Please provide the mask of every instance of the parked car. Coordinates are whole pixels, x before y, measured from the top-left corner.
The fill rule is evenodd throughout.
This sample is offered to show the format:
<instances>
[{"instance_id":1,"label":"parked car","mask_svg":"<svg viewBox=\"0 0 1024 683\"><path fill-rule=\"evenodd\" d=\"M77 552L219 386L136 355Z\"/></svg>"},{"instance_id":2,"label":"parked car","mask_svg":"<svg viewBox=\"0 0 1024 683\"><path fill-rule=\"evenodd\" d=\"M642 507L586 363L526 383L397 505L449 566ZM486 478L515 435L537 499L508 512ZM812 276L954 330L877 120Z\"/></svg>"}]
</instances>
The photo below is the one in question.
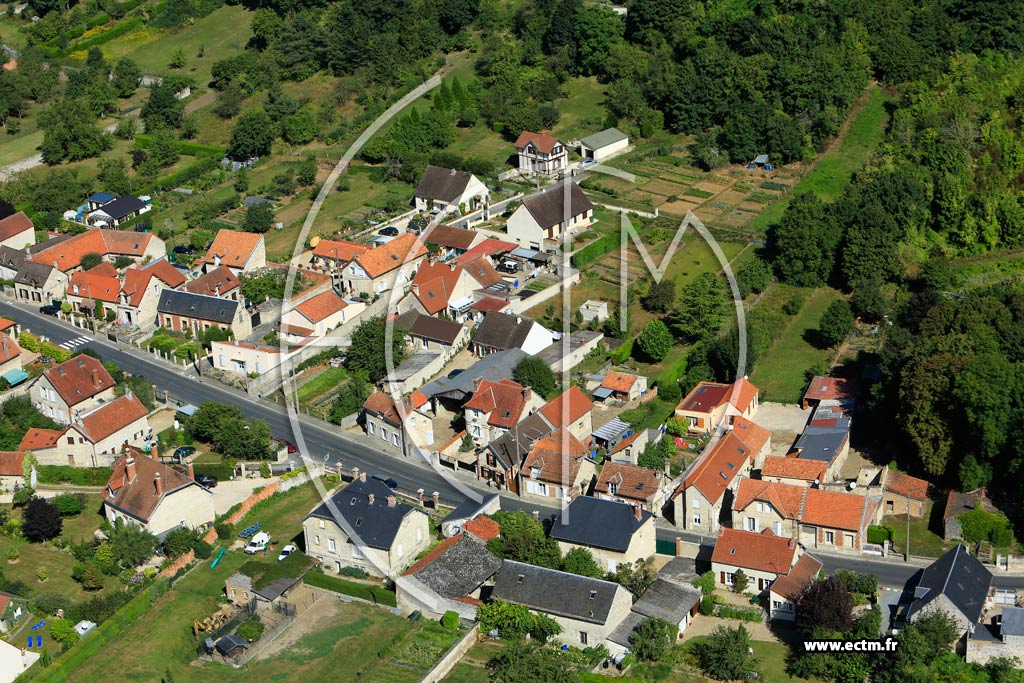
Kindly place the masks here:
<instances>
[{"instance_id":1,"label":"parked car","mask_svg":"<svg viewBox=\"0 0 1024 683\"><path fill-rule=\"evenodd\" d=\"M394 490L398 488L398 482L393 478L387 477L387 478L377 475L376 474L373 478L383 483L390 488Z\"/></svg>"},{"instance_id":2,"label":"parked car","mask_svg":"<svg viewBox=\"0 0 1024 683\"><path fill-rule=\"evenodd\" d=\"M464 371L461 369L455 369L448 373L447 378L449 379L453 379L462 373Z\"/></svg>"},{"instance_id":3,"label":"parked car","mask_svg":"<svg viewBox=\"0 0 1024 683\"><path fill-rule=\"evenodd\" d=\"M196 452L196 447L184 446L175 449L172 456L177 463L181 463Z\"/></svg>"},{"instance_id":4,"label":"parked car","mask_svg":"<svg viewBox=\"0 0 1024 683\"><path fill-rule=\"evenodd\" d=\"M290 544L283 547L278 557L278 561L283 561L289 556L297 550L295 545Z\"/></svg>"},{"instance_id":5,"label":"parked car","mask_svg":"<svg viewBox=\"0 0 1024 683\"><path fill-rule=\"evenodd\" d=\"M258 552L264 551L268 547L270 540L269 534L265 532L259 532L254 535L243 551L247 554L255 554Z\"/></svg>"},{"instance_id":6,"label":"parked car","mask_svg":"<svg viewBox=\"0 0 1024 683\"><path fill-rule=\"evenodd\" d=\"M277 442L281 445L286 447L288 454L292 454L297 452L298 450L297 446L293 443L286 439L274 437L273 440Z\"/></svg>"},{"instance_id":7,"label":"parked car","mask_svg":"<svg viewBox=\"0 0 1024 683\"><path fill-rule=\"evenodd\" d=\"M189 245L178 245L173 248L173 252L176 254L184 254L189 255L194 253L194 248Z\"/></svg>"},{"instance_id":8,"label":"parked car","mask_svg":"<svg viewBox=\"0 0 1024 683\"><path fill-rule=\"evenodd\" d=\"M397 228L392 226L387 227L383 228L377 232L378 235L385 236L393 237L398 236L399 232Z\"/></svg>"},{"instance_id":9,"label":"parked car","mask_svg":"<svg viewBox=\"0 0 1024 683\"><path fill-rule=\"evenodd\" d=\"M206 488L214 488L217 486L218 480L211 476L207 475L197 474L195 477L195 481L200 485Z\"/></svg>"},{"instance_id":10,"label":"parked car","mask_svg":"<svg viewBox=\"0 0 1024 683\"><path fill-rule=\"evenodd\" d=\"M592 159L584 159L579 163L578 167L581 169L587 168L596 164L597 162Z\"/></svg>"},{"instance_id":11,"label":"parked car","mask_svg":"<svg viewBox=\"0 0 1024 683\"><path fill-rule=\"evenodd\" d=\"M39 312L45 315L54 316L61 310L60 306L52 304L48 304L40 307Z\"/></svg>"}]
</instances>

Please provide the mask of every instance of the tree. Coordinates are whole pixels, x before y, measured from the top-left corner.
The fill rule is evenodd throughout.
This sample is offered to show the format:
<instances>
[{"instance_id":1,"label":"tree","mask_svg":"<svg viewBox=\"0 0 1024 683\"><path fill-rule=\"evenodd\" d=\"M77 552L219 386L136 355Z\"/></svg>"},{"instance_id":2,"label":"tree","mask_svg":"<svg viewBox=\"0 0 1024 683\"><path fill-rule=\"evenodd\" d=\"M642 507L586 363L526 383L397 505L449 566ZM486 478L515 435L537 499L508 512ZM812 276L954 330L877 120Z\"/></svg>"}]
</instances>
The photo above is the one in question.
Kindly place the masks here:
<instances>
[{"instance_id":1,"label":"tree","mask_svg":"<svg viewBox=\"0 0 1024 683\"><path fill-rule=\"evenodd\" d=\"M692 582L694 586L700 589L703 596L707 596L712 595L716 587L716 579L713 571L709 570L701 575Z\"/></svg>"},{"instance_id":2,"label":"tree","mask_svg":"<svg viewBox=\"0 0 1024 683\"><path fill-rule=\"evenodd\" d=\"M749 679L749 673L756 670L756 662L749 652L750 641L749 634L742 624L735 629L722 626L716 628L709 639L698 644L694 649L701 668L708 676L717 680Z\"/></svg>"},{"instance_id":3,"label":"tree","mask_svg":"<svg viewBox=\"0 0 1024 683\"><path fill-rule=\"evenodd\" d=\"M177 99L175 88L167 81L162 84L153 88L148 99L141 110L140 115L145 124L147 132L153 132L161 128L175 128L179 125L184 109L183 103Z\"/></svg>"},{"instance_id":4,"label":"tree","mask_svg":"<svg viewBox=\"0 0 1024 683\"><path fill-rule=\"evenodd\" d=\"M541 523L522 511L510 512L500 511L493 516L500 525L501 534L488 542L488 550L502 558L557 570L563 562L557 542L546 534Z\"/></svg>"},{"instance_id":5,"label":"tree","mask_svg":"<svg viewBox=\"0 0 1024 683\"><path fill-rule=\"evenodd\" d=\"M111 82L118 97L123 98L128 98L134 93L138 86L142 75L140 69L134 61L128 58L121 58L114 65Z\"/></svg>"},{"instance_id":6,"label":"tree","mask_svg":"<svg viewBox=\"0 0 1024 683\"><path fill-rule=\"evenodd\" d=\"M637 340L636 345L644 360L652 362L659 362L665 358L672 346L673 342L672 334L661 320L655 319L647 323Z\"/></svg>"},{"instance_id":7,"label":"tree","mask_svg":"<svg viewBox=\"0 0 1024 683\"><path fill-rule=\"evenodd\" d=\"M82 512L83 506L83 498L78 494L69 493L58 495L51 500L60 513L62 517L71 517L76 516Z\"/></svg>"},{"instance_id":8,"label":"tree","mask_svg":"<svg viewBox=\"0 0 1024 683\"><path fill-rule=\"evenodd\" d=\"M676 299L676 290L675 281L671 279L666 279L651 284L646 295L640 299L642 305L645 310L656 313L665 313L672 309Z\"/></svg>"},{"instance_id":9,"label":"tree","mask_svg":"<svg viewBox=\"0 0 1024 683\"><path fill-rule=\"evenodd\" d=\"M177 162L180 156L180 148L178 143L168 129L159 129L153 134L151 143L148 149L149 156L147 162L158 168L164 168L172 165Z\"/></svg>"},{"instance_id":10,"label":"tree","mask_svg":"<svg viewBox=\"0 0 1024 683\"><path fill-rule=\"evenodd\" d=\"M194 545L198 539L198 534L192 529L185 527L177 527L166 535L163 541L163 545L165 550L170 557L175 558L187 553Z\"/></svg>"},{"instance_id":11,"label":"tree","mask_svg":"<svg viewBox=\"0 0 1024 683\"><path fill-rule=\"evenodd\" d=\"M249 187L249 179L248 170L243 166L237 171L234 187L235 192L240 193L244 193L248 191Z\"/></svg>"},{"instance_id":12,"label":"tree","mask_svg":"<svg viewBox=\"0 0 1024 683\"><path fill-rule=\"evenodd\" d=\"M849 303L844 300L835 300L827 307L821 318L818 331L820 341L824 347L837 347L848 337L854 326L854 317Z\"/></svg>"},{"instance_id":13,"label":"tree","mask_svg":"<svg viewBox=\"0 0 1024 683\"><path fill-rule=\"evenodd\" d=\"M733 590L737 593L744 593L749 585L749 580L745 572L740 568L734 573L733 580Z\"/></svg>"},{"instance_id":14,"label":"tree","mask_svg":"<svg viewBox=\"0 0 1024 683\"><path fill-rule=\"evenodd\" d=\"M547 363L535 356L526 356L516 365L513 371L513 379L521 385L532 388L536 393L545 398L550 397L554 394L557 388L557 378Z\"/></svg>"},{"instance_id":15,"label":"tree","mask_svg":"<svg viewBox=\"0 0 1024 683\"><path fill-rule=\"evenodd\" d=\"M124 161L121 159L101 158L99 161L99 170L98 179L107 191L120 195L130 194L132 189L132 183L127 173Z\"/></svg>"},{"instance_id":16,"label":"tree","mask_svg":"<svg viewBox=\"0 0 1024 683\"><path fill-rule=\"evenodd\" d=\"M838 578L832 576L812 582L806 587L797 600L795 614L795 623L804 633L810 635L815 629L820 628L835 633L846 633L851 627L853 622L852 617L853 597Z\"/></svg>"},{"instance_id":17,"label":"tree","mask_svg":"<svg viewBox=\"0 0 1024 683\"><path fill-rule=\"evenodd\" d=\"M388 366L383 351L386 347L387 322L379 316L364 321L353 331L345 367L354 372L364 372L369 382L375 384L388 373ZM405 345L406 331L392 327L391 367L398 367L405 358L406 349Z\"/></svg>"},{"instance_id":18,"label":"tree","mask_svg":"<svg viewBox=\"0 0 1024 683\"><path fill-rule=\"evenodd\" d=\"M283 139L290 144L297 145L303 145L309 143L317 136L319 129L315 113L309 107L304 107L284 119L281 126Z\"/></svg>"},{"instance_id":19,"label":"tree","mask_svg":"<svg viewBox=\"0 0 1024 683\"><path fill-rule=\"evenodd\" d=\"M223 119L234 118L241 110L244 96L239 86L233 81L219 94L217 100L212 109L217 116Z\"/></svg>"},{"instance_id":20,"label":"tree","mask_svg":"<svg viewBox=\"0 0 1024 683\"><path fill-rule=\"evenodd\" d=\"M274 211L270 202L261 202L249 206L246 210L246 215L242 226L244 230L248 232L265 233L269 230L275 217Z\"/></svg>"},{"instance_id":21,"label":"tree","mask_svg":"<svg viewBox=\"0 0 1024 683\"><path fill-rule=\"evenodd\" d=\"M580 677L573 668L566 666L566 658L556 651L536 644L518 643L503 648L488 662L489 680L493 683L557 683L579 683Z\"/></svg>"},{"instance_id":22,"label":"tree","mask_svg":"<svg viewBox=\"0 0 1024 683\"><path fill-rule=\"evenodd\" d=\"M22 532L30 542L41 542L59 536L62 530L62 518L58 509L46 499L40 498L31 498L24 508L22 522Z\"/></svg>"},{"instance_id":23,"label":"tree","mask_svg":"<svg viewBox=\"0 0 1024 683\"><path fill-rule=\"evenodd\" d=\"M548 617L531 612L525 605L509 603L499 599L479 607L477 618L484 632L498 631L502 638L513 639L518 639L529 633L541 642L561 632L560 627Z\"/></svg>"},{"instance_id":24,"label":"tree","mask_svg":"<svg viewBox=\"0 0 1024 683\"><path fill-rule=\"evenodd\" d=\"M273 142L277 135L274 123L268 114L262 110L256 109L243 113L235 123L227 151L228 156L232 159L238 161L244 161L250 158L265 156L269 153Z\"/></svg>"},{"instance_id":25,"label":"tree","mask_svg":"<svg viewBox=\"0 0 1024 683\"><path fill-rule=\"evenodd\" d=\"M187 425L189 431L194 438L207 442L212 442L220 429L222 422L229 419L243 419L242 410L235 406L220 403L213 401L206 401L201 404L193 415L188 418Z\"/></svg>"},{"instance_id":26,"label":"tree","mask_svg":"<svg viewBox=\"0 0 1024 683\"><path fill-rule=\"evenodd\" d=\"M688 342L695 341L717 331L721 323L725 302L720 278L714 273L704 272L685 285L680 298L680 304L667 321L676 337Z\"/></svg>"},{"instance_id":27,"label":"tree","mask_svg":"<svg viewBox=\"0 0 1024 683\"><path fill-rule=\"evenodd\" d=\"M658 575L650 560L639 560L634 563L625 562L617 564L615 572L608 577L627 589L636 597L641 596L650 586Z\"/></svg>"},{"instance_id":28,"label":"tree","mask_svg":"<svg viewBox=\"0 0 1024 683\"><path fill-rule=\"evenodd\" d=\"M102 263L103 259L101 255L95 252L88 252L82 256L80 260L80 264L83 271L88 271Z\"/></svg>"},{"instance_id":29,"label":"tree","mask_svg":"<svg viewBox=\"0 0 1024 683\"><path fill-rule=\"evenodd\" d=\"M567 552L562 561L561 568L562 571L582 576L594 578L603 578L605 573L598 564L593 555L588 549L580 547L576 547Z\"/></svg>"},{"instance_id":30,"label":"tree","mask_svg":"<svg viewBox=\"0 0 1024 683\"><path fill-rule=\"evenodd\" d=\"M835 264L835 258L843 233L841 226L830 213L829 208L812 192L797 194L788 205L779 223L774 226L772 231L776 249L775 266L780 278L787 283L808 287L815 287L824 284L830 277Z\"/></svg>"},{"instance_id":31,"label":"tree","mask_svg":"<svg viewBox=\"0 0 1024 683\"><path fill-rule=\"evenodd\" d=\"M630 637L630 643L633 653L642 661L660 661L674 642L677 634L678 629L664 619L658 618L647 618L639 623Z\"/></svg>"},{"instance_id":32,"label":"tree","mask_svg":"<svg viewBox=\"0 0 1024 683\"><path fill-rule=\"evenodd\" d=\"M125 524L119 518L115 523L113 528L108 534L114 559L122 567L137 567L151 557L157 545L157 539L147 530L133 524Z\"/></svg>"},{"instance_id":33,"label":"tree","mask_svg":"<svg viewBox=\"0 0 1024 683\"><path fill-rule=\"evenodd\" d=\"M39 114L39 124L44 133L43 140L39 146L44 162L51 165L67 161L75 161L97 156L111 147L110 136L103 132L96 124L96 117L81 100L61 99Z\"/></svg>"},{"instance_id":34,"label":"tree","mask_svg":"<svg viewBox=\"0 0 1024 683\"><path fill-rule=\"evenodd\" d=\"M759 256L756 256L742 265L736 272L736 278L740 296L745 299L752 293L761 293L771 284L772 274L771 267L768 262Z\"/></svg>"},{"instance_id":35,"label":"tree","mask_svg":"<svg viewBox=\"0 0 1024 683\"><path fill-rule=\"evenodd\" d=\"M102 572L93 563L89 563L84 566L80 581L83 589L89 591L101 590L105 585L105 580Z\"/></svg>"},{"instance_id":36,"label":"tree","mask_svg":"<svg viewBox=\"0 0 1024 683\"><path fill-rule=\"evenodd\" d=\"M76 630L71 620L63 618L57 618L50 621L50 636L57 642L61 644L63 650L67 650L78 642L80 636Z\"/></svg>"}]
</instances>

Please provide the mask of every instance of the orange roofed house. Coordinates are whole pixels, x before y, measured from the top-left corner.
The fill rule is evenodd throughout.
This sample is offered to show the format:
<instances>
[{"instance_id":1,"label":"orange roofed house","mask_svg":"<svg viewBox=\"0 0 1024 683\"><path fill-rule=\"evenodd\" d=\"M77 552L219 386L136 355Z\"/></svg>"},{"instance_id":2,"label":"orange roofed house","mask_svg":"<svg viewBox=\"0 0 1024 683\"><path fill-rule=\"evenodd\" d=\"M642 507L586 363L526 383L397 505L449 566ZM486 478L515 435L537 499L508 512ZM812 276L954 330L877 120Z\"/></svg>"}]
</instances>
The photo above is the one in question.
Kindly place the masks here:
<instances>
[{"instance_id":1,"label":"orange roofed house","mask_svg":"<svg viewBox=\"0 0 1024 683\"><path fill-rule=\"evenodd\" d=\"M647 391L647 378L643 376L612 371L607 374L599 387L605 391L594 395L603 395L619 401L630 402L636 400Z\"/></svg>"},{"instance_id":2,"label":"orange roofed house","mask_svg":"<svg viewBox=\"0 0 1024 683\"><path fill-rule=\"evenodd\" d=\"M585 493L593 479L595 472L595 464L587 458L589 449L570 433L563 429L559 430L542 438L535 443L526 458L522 469L523 491L527 494L552 499L574 498Z\"/></svg>"},{"instance_id":3,"label":"orange roofed house","mask_svg":"<svg viewBox=\"0 0 1024 683\"><path fill-rule=\"evenodd\" d=\"M677 406L674 414L685 422L690 433L710 433L715 431L725 422L735 416L752 417L756 412L759 404L757 387L744 378L730 384L707 382L700 382Z\"/></svg>"},{"instance_id":4,"label":"orange roofed house","mask_svg":"<svg viewBox=\"0 0 1024 683\"><path fill-rule=\"evenodd\" d=\"M521 174L532 175L536 174L549 176L566 171L568 167L568 152L566 146L558 139L549 135L546 130L539 133L525 131L521 133L515 144L518 156L518 167Z\"/></svg>"},{"instance_id":5,"label":"orange roofed house","mask_svg":"<svg viewBox=\"0 0 1024 683\"><path fill-rule=\"evenodd\" d=\"M476 445L481 446L486 445L517 425L521 419L541 405L541 398L528 387L525 387L510 379L505 379L495 382L479 377L475 384L473 393L469 400L463 405L466 424L466 430Z\"/></svg>"},{"instance_id":6,"label":"orange roofed house","mask_svg":"<svg viewBox=\"0 0 1024 683\"><path fill-rule=\"evenodd\" d=\"M100 361L90 356L80 355L47 369L32 386L30 395L33 405L42 413L60 423L69 424L75 411L87 410L98 403L113 400L115 393L114 380L103 366Z\"/></svg>"},{"instance_id":7,"label":"orange roofed house","mask_svg":"<svg viewBox=\"0 0 1024 683\"><path fill-rule=\"evenodd\" d=\"M747 593L759 595L779 578L788 574L803 553L795 539L775 536L771 531L753 532L725 528L717 538L712 556L712 570L719 585L731 588L735 585L735 574L741 569L748 579Z\"/></svg>"},{"instance_id":8,"label":"orange roofed house","mask_svg":"<svg viewBox=\"0 0 1024 683\"><path fill-rule=\"evenodd\" d=\"M751 469L760 461L770 448L770 432L744 418L736 418L735 427L703 453L674 493L674 506L675 522L677 526L699 533L714 534L719 530L722 512L731 510L732 498L741 478L749 477Z\"/></svg>"},{"instance_id":9,"label":"orange roofed house","mask_svg":"<svg viewBox=\"0 0 1024 683\"><path fill-rule=\"evenodd\" d=\"M361 303L355 305L355 313L349 310L350 304L343 299L332 289L328 289L303 301L284 313L281 320L282 331L291 330L308 330L309 334L303 335L291 334L287 336L299 336L322 337L356 315L366 306Z\"/></svg>"},{"instance_id":10,"label":"orange roofed house","mask_svg":"<svg viewBox=\"0 0 1024 683\"><path fill-rule=\"evenodd\" d=\"M825 482L828 468L828 463L816 460L791 457L783 457L773 456L765 458L761 468L761 479L770 482L806 486Z\"/></svg>"},{"instance_id":11,"label":"orange roofed house","mask_svg":"<svg viewBox=\"0 0 1024 683\"><path fill-rule=\"evenodd\" d=\"M603 463L593 494L599 498L637 505L659 517L666 498L666 487L671 483L669 477L663 472L625 463L609 462Z\"/></svg>"},{"instance_id":12,"label":"orange roofed house","mask_svg":"<svg viewBox=\"0 0 1024 683\"><path fill-rule=\"evenodd\" d=\"M572 385L564 392L544 405L539 411L553 429L566 428L575 437L586 445L590 444L593 431L592 415L593 411L593 402L578 386Z\"/></svg>"},{"instance_id":13,"label":"orange roofed house","mask_svg":"<svg viewBox=\"0 0 1024 683\"><path fill-rule=\"evenodd\" d=\"M215 516L212 492L195 482L189 471L163 464L134 449L114 460L113 472L102 495L105 515L112 524L117 519L143 527L160 538L177 527L197 528L213 521Z\"/></svg>"},{"instance_id":14,"label":"orange roofed house","mask_svg":"<svg viewBox=\"0 0 1024 683\"><path fill-rule=\"evenodd\" d=\"M23 249L36 243L34 225L30 218L23 212L20 211L0 220L0 246L6 246L15 249Z\"/></svg>"},{"instance_id":15,"label":"orange roofed house","mask_svg":"<svg viewBox=\"0 0 1024 683\"><path fill-rule=\"evenodd\" d=\"M207 273L223 265L230 269L237 276L243 273L266 267L266 257L264 236L260 234L221 229L216 236L206 255L201 261L203 273Z\"/></svg>"},{"instance_id":16,"label":"orange roofed house","mask_svg":"<svg viewBox=\"0 0 1024 683\"><path fill-rule=\"evenodd\" d=\"M391 448L405 455L413 445L427 445L434 441L430 402L423 393L417 390L402 399L403 403L401 411L390 393L377 390L364 402L363 409L364 427L368 436L378 439Z\"/></svg>"},{"instance_id":17,"label":"orange roofed house","mask_svg":"<svg viewBox=\"0 0 1024 683\"><path fill-rule=\"evenodd\" d=\"M348 293L364 293L371 296L395 289L405 289L413 277L413 273L426 256L428 250L415 235L405 233L382 245L355 256L352 262L346 268L343 280L344 291Z\"/></svg>"},{"instance_id":18,"label":"orange roofed house","mask_svg":"<svg viewBox=\"0 0 1024 683\"><path fill-rule=\"evenodd\" d=\"M103 319L107 310L116 315L116 307L120 296L121 282L118 278L114 269L109 263L103 263L87 271L80 271L72 273L66 293L66 299L71 305L74 312Z\"/></svg>"},{"instance_id":19,"label":"orange roofed house","mask_svg":"<svg viewBox=\"0 0 1024 683\"><path fill-rule=\"evenodd\" d=\"M155 324L157 317L157 307L161 292L165 289L177 289L184 285L186 277L165 259L158 259L145 266L130 268L124 272L117 308L118 319L121 324L147 327Z\"/></svg>"},{"instance_id":20,"label":"orange roofed house","mask_svg":"<svg viewBox=\"0 0 1024 683\"><path fill-rule=\"evenodd\" d=\"M315 237L310 241L313 246L311 257L311 267L331 275L334 285L340 289L343 283L344 270L356 256L370 250L368 245L342 240L331 240Z\"/></svg>"},{"instance_id":21,"label":"orange roofed house","mask_svg":"<svg viewBox=\"0 0 1024 683\"><path fill-rule=\"evenodd\" d=\"M768 606L769 610L769 615L772 620L787 621L795 621L795 605L806 587L816 579L823 566L821 561L809 554L804 553L797 561L788 574L780 577L770 585Z\"/></svg>"},{"instance_id":22,"label":"orange roofed house","mask_svg":"<svg viewBox=\"0 0 1024 683\"><path fill-rule=\"evenodd\" d=\"M100 255L104 260L112 261L119 257L125 257L138 264L150 262L166 256L166 247L163 241L151 233L95 228L70 237L59 237L39 244L31 249L31 261L46 266L51 266L64 273L70 273L81 269L81 261L86 254L93 253Z\"/></svg>"}]
</instances>

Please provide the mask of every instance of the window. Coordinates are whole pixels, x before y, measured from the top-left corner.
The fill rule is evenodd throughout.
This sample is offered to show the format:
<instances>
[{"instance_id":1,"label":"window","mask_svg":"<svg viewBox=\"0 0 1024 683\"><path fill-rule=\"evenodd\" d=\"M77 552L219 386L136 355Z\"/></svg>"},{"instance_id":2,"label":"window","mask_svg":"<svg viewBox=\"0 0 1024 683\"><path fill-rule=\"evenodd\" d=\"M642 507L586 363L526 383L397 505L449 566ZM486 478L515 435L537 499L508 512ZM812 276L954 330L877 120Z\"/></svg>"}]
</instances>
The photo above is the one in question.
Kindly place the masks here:
<instances>
[{"instance_id":1,"label":"window","mask_svg":"<svg viewBox=\"0 0 1024 683\"><path fill-rule=\"evenodd\" d=\"M745 518L746 524L746 530L749 531L755 532L759 531L759 520L756 518L749 517Z\"/></svg>"},{"instance_id":2,"label":"window","mask_svg":"<svg viewBox=\"0 0 1024 683\"><path fill-rule=\"evenodd\" d=\"M396 553L398 557L403 557L404 553L404 551L403 547L400 543L396 548Z\"/></svg>"},{"instance_id":3,"label":"window","mask_svg":"<svg viewBox=\"0 0 1024 683\"><path fill-rule=\"evenodd\" d=\"M74 439L72 436L68 436L70 437L67 437L67 441L68 445L73 445L74 443Z\"/></svg>"},{"instance_id":4,"label":"window","mask_svg":"<svg viewBox=\"0 0 1024 683\"><path fill-rule=\"evenodd\" d=\"M326 525L326 521L325 520L321 518L322 519L318 519L318 525L320 529L325 529Z\"/></svg>"},{"instance_id":5,"label":"window","mask_svg":"<svg viewBox=\"0 0 1024 683\"><path fill-rule=\"evenodd\" d=\"M692 517L693 522L692 520L693 525L699 526L701 523L701 516L699 512L698 513L694 513Z\"/></svg>"},{"instance_id":6,"label":"window","mask_svg":"<svg viewBox=\"0 0 1024 683\"><path fill-rule=\"evenodd\" d=\"M398 447L399 445L399 440L398 433L396 432L392 434L392 442L394 446Z\"/></svg>"},{"instance_id":7,"label":"window","mask_svg":"<svg viewBox=\"0 0 1024 683\"><path fill-rule=\"evenodd\" d=\"M835 544L835 535L833 531L825 531L824 536L825 542L829 544Z\"/></svg>"},{"instance_id":8,"label":"window","mask_svg":"<svg viewBox=\"0 0 1024 683\"><path fill-rule=\"evenodd\" d=\"M336 553L336 542L334 538L329 538L328 541L328 546L329 552L334 553Z\"/></svg>"},{"instance_id":9,"label":"window","mask_svg":"<svg viewBox=\"0 0 1024 683\"><path fill-rule=\"evenodd\" d=\"M314 544L318 546L321 545L320 537L319 535L315 535L314 538Z\"/></svg>"},{"instance_id":10,"label":"window","mask_svg":"<svg viewBox=\"0 0 1024 683\"><path fill-rule=\"evenodd\" d=\"M588 641L588 633L586 632L580 631L579 634L580 643L583 645L587 645Z\"/></svg>"},{"instance_id":11,"label":"window","mask_svg":"<svg viewBox=\"0 0 1024 683\"><path fill-rule=\"evenodd\" d=\"M700 501L695 496L692 500L692 507L696 509L700 507Z\"/></svg>"},{"instance_id":12,"label":"window","mask_svg":"<svg viewBox=\"0 0 1024 683\"><path fill-rule=\"evenodd\" d=\"M618 484L614 482L609 482L608 489L609 487L609 493L612 495L616 495L618 490Z\"/></svg>"},{"instance_id":13,"label":"window","mask_svg":"<svg viewBox=\"0 0 1024 683\"><path fill-rule=\"evenodd\" d=\"M734 574L726 571L725 575L725 579L724 584L731 587L734 583Z\"/></svg>"},{"instance_id":14,"label":"window","mask_svg":"<svg viewBox=\"0 0 1024 683\"><path fill-rule=\"evenodd\" d=\"M787 601L772 601L772 609L775 611L791 613L794 611L794 607L792 603Z\"/></svg>"},{"instance_id":15,"label":"window","mask_svg":"<svg viewBox=\"0 0 1024 683\"><path fill-rule=\"evenodd\" d=\"M388 432L386 428L382 426L380 430L380 436L382 440L387 441L388 439Z\"/></svg>"},{"instance_id":16,"label":"window","mask_svg":"<svg viewBox=\"0 0 1024 683\"><path fill-rule=\"evenodd\" d=\"M368 432L371 435L375 435L375 424L371 422L367 422L367 426Z\"/></svg>"},{"instance_id":17,"label":"window","mask_svg":"<svg viewBox=\"0 0 1024 683\"><path fill-rule=\"evenodd\" d=\"M353 557L360 558L366 557L358 544L352 544L352 553Z\"/></svg>"},{"instance_id":18,"label":"window","mask_svg":"<svg viewBox=\"0 0 1024 683\"><path fill-rule=\"evenodd\" d=\"M782 523L777 521L774 523L774 527L773 531L776 536L781 536L782 534Z\"/></svg>"},{"instance_id":19,"label":"window","mask_svg":"<svg viewBox=\"0 0 1024 683\"><path fill-rule=\"evenodd\" d=\"M416 533L416 537L417 543L421 542L422 540L422 529L417 528Z\"/></svg>"}]
</instances>

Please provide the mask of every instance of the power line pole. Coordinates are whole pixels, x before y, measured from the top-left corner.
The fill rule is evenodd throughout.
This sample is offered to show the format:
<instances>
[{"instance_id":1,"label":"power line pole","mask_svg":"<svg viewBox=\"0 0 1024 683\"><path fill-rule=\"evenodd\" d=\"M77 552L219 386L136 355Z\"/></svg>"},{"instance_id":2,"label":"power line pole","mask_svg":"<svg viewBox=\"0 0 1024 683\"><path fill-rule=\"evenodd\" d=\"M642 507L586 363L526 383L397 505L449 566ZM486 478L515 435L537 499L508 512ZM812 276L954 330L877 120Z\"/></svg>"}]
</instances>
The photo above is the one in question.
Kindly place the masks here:
<instances>
[{"instance_id":1,"label":"power line pole","mask_svg":"<svg viewBox=\"0 0 1024 683\"><path fill-rule=\"evenodd\" d=\"M905 558L905 562L909 562L910 552L910 521L911 515L909 491L906 494L906 517L907 521L906 538Z\"/></svg>"}]
</instances>

